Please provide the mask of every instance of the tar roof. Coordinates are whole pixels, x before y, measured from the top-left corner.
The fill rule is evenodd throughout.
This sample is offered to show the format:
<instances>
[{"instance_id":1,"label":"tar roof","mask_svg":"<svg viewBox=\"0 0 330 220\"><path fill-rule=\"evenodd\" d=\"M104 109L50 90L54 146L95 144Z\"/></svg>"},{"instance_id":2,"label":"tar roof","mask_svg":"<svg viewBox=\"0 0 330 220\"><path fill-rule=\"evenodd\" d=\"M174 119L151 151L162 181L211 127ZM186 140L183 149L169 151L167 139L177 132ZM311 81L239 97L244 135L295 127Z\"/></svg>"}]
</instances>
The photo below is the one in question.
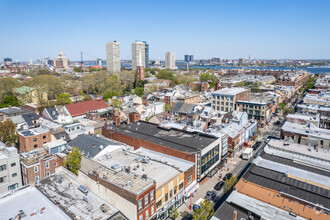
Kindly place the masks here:
<instances>
[{"instance_id":1,"label":"tar roof","mask_svg":"<svg viewBox=\"0 0 330 220\"><path fill-rule=\"evenodd\" d=\"M34 112L32 113L22 114L22 116L28 125L29 127L34 125L33 121L38 119L41 117Z\"/></svg>"},{"instance_id":2,"label":"tar roof","mask_svg":"<svg viewBox=\"0 0 330 220\"><path fill-rule=\"evenodd\" d=\"M47 129L40 127L35 128L29 129L19 132L18 133L25 137L39 135L39 134L43 134L49 132L49 129Z\"/></svg>"},{"instance_id":3,"label":"tar roof","mask_svg":"<svg viewBox=\"0 0 330 220\"><path fill-rule=\"evenodd\" d=\"M122 124L115 129L115 131L129 136L151 142L160 145L181 151L189 153L195 153L199 149L203 149L208 146L212 143L218 139L207 135L201 134L200 133L198 137L191 133L174 129L165 129L161 128L154 124L140 121L138 122L132 123L128 125L126 124Z\"/></svg>"},{"instance_id":4,"label":"tar roof","mask_svg":"<svg viewBox=\"0 0 330 220\"><path fill-rule=\"evenodd\" d=\"M321 219L329 219L329 214L328 214L318 207L319 208L307 206L305 201L290 197L290 199L285 195L278 191L274 190L255 184L244 179L240 179L235 186L237 192L248 196L281 209L290 211L304 218ZM292 203L292 200L297 201Z\"/></svg>"},{"instance_id":5,"label":"tar roof","mask_svg":"<svg viewBox=\"0 0 330 220\"><path fill-rule=\"evenodd\" d=\"M54 219L54 216L58 217L58 219L65 219L69 220L71 218L63 212L54 204L50 201L37 189L33 187L25 187L23 188L17 190L19 191L13 191L13 194L12 194L0 199L0 219L15 219L15 217L21 209L24 212L28 219L33 218L31 219L39 220L50 219Z\"/></svg>"},{"instance_id":6,"label":"tar roof","mask_svg":"<svg viewBox=\"0 0 330 220\"><path fill-rule=\"evenodd\" d=\"M57 120L59 115L59 114L56 109L55 107L50 107L52 108L47 108L46 110L50 116L53 120Z\"/></svg>"},{"instance_id":7,"label":"tar roof","mask_svg":"<svg viewBox=\"0 0 330 220\"><path fill-rule=\"evenodd\" d=\"M50 176L39 181L42 183L36 187L54 203L57 204L73 219L77 217L81 219L98 219L96 220L108 219L119 212L117 209L110 204L93 193L88 191L88 195L84 195L78 188L80 184L76 182L63 172L62 173ZM104 213L100 208L104 203L109 207L108 211ZM89 202L84 201L84 197L88 199Z\"/></svg>"},{"instance_id":8,"label":"tar roof","mask_svg":"<svg viewBox=\"0 0 330 220\"><path fill-rule=\"evenodd\" d=\"M215 213L211 220L228 220L233 219L233 214L235 210L237 213L237 219L241 220L242 219L249 219L248 211L243 209L240 207L234 205L227 202L224 202ZM254 220L256 220L260 219L260 217L254 214L250 214L252 215Z\"/></svg>"},{"instance_id":9,"label":"tar roof","mask_svg":"<svg viewBox=\"0 0 330 220\"><path fill-rule=\"evenodd\" d=\"M287 176L282 173L259 167L253 164L249 169L244 175L243 178L249 181L259 185L265 187L285 193L299 198L314 204L319 204L326 208L330 208L330 191L321 187L310 184Z\"/></svg>"},{"instance_id":10,"label":"tar roof","mask_svg":"<svg viewBox=\"0 0 330 220\"><path fill-rule=\"evenodd\" d=\"M90 157L94 157L98 154L105 148L110 145L119 145L117 142L107 139L93 135L90 135L82 134L71 140L68 144L72 147L78 147L80 152L84 154L85 156Z\"/></svg>"}]
</instances>

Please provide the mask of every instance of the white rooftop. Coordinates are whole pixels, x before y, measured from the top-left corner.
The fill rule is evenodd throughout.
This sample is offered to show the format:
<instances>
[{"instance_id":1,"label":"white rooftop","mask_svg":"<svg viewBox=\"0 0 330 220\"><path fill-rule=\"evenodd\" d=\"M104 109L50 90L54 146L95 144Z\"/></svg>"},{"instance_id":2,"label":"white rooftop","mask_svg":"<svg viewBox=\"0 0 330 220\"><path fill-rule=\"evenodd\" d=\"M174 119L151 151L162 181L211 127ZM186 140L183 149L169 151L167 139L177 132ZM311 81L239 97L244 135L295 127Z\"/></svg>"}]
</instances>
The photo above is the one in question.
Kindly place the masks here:
<instances>
[{"instance_id":1,"label":"white rooftop","mask_svg":"<svg viewBox=\"0 0 330 220\"><path fill-rule=\"evenodd\" d=\"M71 218L67 215L59 208L44 196L40 191L33 187L25 187L27 188L22 188L12 194L4 194L0 196L7 195L9 196L0 198L0 219L7 220L13 218L14 220L20 210L23 210L27 217L21 219L27 219L42 220L49 219L70 220ZM30 215L33 214L33 217Z\"/></svg>"},{"instance_id":2,"label":"white rooftop","mask_svg":"<svg viewBox=\"0 0 330 220\"><path fill-rule=\"evenodd\" d=\"M330 130L320 128L316 128L313 124L310 123L306 125L296 124L298 123L293 123L286 121L284 125L282 126L282 130L285 131L293 133L301 134L305 136L307 136L324 139L330 140Z\"/></svg>"},{"instance_id":3,"label":"white rooftop","mask_svg":"<svg viewBox=\"0 0 330 220\"><path fill-rule=\"evenodd\" d=\"M71 178L63 172L58 174L45 178L40 181L41 184L37 187L54 203L59 203L64 209L68 213L74 217L78 217L80 219L96 219L100 220L104 219L108 219L112 216L118 212L118 210L110 204L93 193L94 192L89 191L87 195L81 192L78 188L81 184L77 183ZM109 209L105 214L100 208L102 204L106 204ZM84 196L86 197L89 202L84 201Z\"/></svg>"},{"instance_id":4,"label":"white rooftop","mask_svg":"<svg viewBox=\"0 0 330 220\"><path fill-rule=\"evenodd\" d=\"M234 96L245 91L247 91L247 89L240 87L234 87L230 88L225 88L212 92L212 95L223 95Z\"/></svg>"}]
</instances>

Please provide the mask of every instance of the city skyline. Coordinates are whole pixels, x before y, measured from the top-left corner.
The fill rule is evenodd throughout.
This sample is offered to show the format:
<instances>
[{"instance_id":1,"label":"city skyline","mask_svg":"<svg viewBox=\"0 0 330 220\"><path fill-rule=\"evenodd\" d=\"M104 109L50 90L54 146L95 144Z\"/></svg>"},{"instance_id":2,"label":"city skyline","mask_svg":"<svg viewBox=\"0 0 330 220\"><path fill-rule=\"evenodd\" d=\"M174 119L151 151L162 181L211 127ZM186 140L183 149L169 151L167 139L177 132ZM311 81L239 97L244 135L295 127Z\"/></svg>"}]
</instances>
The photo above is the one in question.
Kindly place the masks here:
<instances>
[{"instance_id":1,"label":"city skyline","mask_svg":"<svg viewBox=\"0 0 330 220\"><path fill-rule=\"evenodd\" d=\"M27 2L23 1L8 1L4 0L1 5L5 10L0 14L0 19L7 22L3 22L2 27L4 31L0 38L0 58L10 57L14 60L28 61L49 56L54 59L60 49L65 51L67 57L74 61L80 61L80 51L98 58L106 59L105 43L115 40L121 43L121 60L131 59L131 43L137 40L146 40L150 46L150 59L157 59L162 60L166 51L172 51L176 54L177 60L181 60L185 54L193 54L196 59L218 57L225 59L251 58L262 59L330 59L330 31L327 27L330 20L330 16L327 12L330 7L330 1L277 1L277 3L258 1L249 2L237 1L233 2L219 1L211 1L202 5L194 1L166 2L138 1L115 2L99 1L88 2L86 1L74 2L52 5L42 1ZM84 59L91 60L87 55Z\"/></svg>"}]
</instances>

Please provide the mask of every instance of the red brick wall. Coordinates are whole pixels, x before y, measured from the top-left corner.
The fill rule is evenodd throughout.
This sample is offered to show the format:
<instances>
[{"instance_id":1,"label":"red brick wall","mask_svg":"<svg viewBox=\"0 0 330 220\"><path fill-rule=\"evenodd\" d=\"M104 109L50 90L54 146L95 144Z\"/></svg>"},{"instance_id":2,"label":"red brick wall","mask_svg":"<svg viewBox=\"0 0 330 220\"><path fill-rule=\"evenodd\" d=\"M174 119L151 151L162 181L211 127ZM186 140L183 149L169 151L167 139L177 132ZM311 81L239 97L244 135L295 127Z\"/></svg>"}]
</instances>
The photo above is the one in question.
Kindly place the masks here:
<instances>
[{"instance_id":1,"label":"red brick wall","mask_svg":"<svg viewBox=\"0 0 330 220\"><path fill-rule=\"evenodd\" d=\"M19 152L23 151L28 152L35 149L42 148L43 144L43 143L47 143L51 141L51 135L50 131L46 132L46 133L33 136L31 136L25 137L19 134L18 133L19 143ZM35 141L33 141L35 137L36 138L38 139ZM34 148L34 145L37 145L37 148ZM44 138L43 140L43 136L46 136L45 140Z\"/></svg>"},{"instance_id":2,"label":"red brick wall","mask_svg":"<svg viewBox=\"0 0 330 220\"><path fill-rule=\"evenodd\" d=\"M173 149L160 145L150 142L132 137L122 134L118 133L115 131L108 130L103 128L102 130L102 134L106 137L112 139L122 142L134 147L134 149L137 149L141 147L155 151L183 159L188 161L195 162L195 157L194 155L183 152Z\"/></svg>"},{"instance_id":3,"label":"red brick wall","mask_svg":"<svg viewBox=\"0 0 330 220\"><path fill-rule=\"evenodd\" d=\"M190 183L194 181L196 177L195 174L195 165L189 169L188 170L184 172L184 188L188 186ZM191 182L188 183L188 178L191 174L192 177Z\"/></svg>"},{"instance_id":4,"label":"red brick wall","mask_svg":"<svg viewBox=\"0 0 330 220\"><path fill-rule=\"evenodd\" d=\"M138 195L135 195L126 190L115 185L109 182L104 180L96 175L88 173L88 177L92 179L113 192L114 192L123 198L131 202L136 205L137 211L137 219L139 219L138 217L142 214L144 217L145 220L145 213L147 209L149 213L149 218L151 215L151 206L154 206L154 210L156 210L155 205L155 193L156 183L142 193ZM140 211L138 208L138 202L141 198L142 200L142 208ZM150 195L149 193L154 190L154 197L153 201L150 201ZM148 198L148 203L149 204L145 205L144 196L147 195L148 193L149 194Z\"/></svg>"},{"instance_id":5,"label":"red brick wall","mask_svg":"<svg viewBox=\"0 0 330 220\"><path fill-rule=\"evenodd\" d=\"M32 182L35 182L36 175L37 176L41 179L47 176L47 172L49 172L49 176L50 175L55 173L55 168L62 166L62 161L57 158L57 156L50 156L50 157L44 160L45 159L40 159L39 162L34 165L27 167L23 164L22 163L23 182L24 185L29 184ZM35 167L36 165L38 168L38 172L35 173L34 169ZM47 169L46 166L46 162L49 162L49 166ZM25 174L25 170L26 168L26 172Z\"/></svg>"}]
</instances>

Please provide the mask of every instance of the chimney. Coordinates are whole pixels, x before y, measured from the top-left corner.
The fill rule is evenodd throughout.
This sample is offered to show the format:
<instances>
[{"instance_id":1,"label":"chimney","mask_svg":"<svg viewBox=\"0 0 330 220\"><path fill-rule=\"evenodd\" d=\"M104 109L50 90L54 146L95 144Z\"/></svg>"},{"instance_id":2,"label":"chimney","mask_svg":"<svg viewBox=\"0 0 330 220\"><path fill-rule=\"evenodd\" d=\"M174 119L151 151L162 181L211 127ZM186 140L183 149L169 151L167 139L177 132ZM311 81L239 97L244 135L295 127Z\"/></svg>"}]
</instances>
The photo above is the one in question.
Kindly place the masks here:
<instances>
[{"instance_id":1,"label":"chimney","mask_svg":"<svg viewBox=\"0 0 330 220\"><path fill-rule=\"evenodd\" d=\"M116 115L113 116L113 121L114 121L116 126L119 126L120 124L120 116Z\"/></svg>"},{"instance_id":2,"label":"chimney","mask_svg":"<svg viewBox=\"0 0 330 220\"><path fill-rule=\"evenodd\" d=\"M129 118L131 122L136 122L140 120L139 117L139 113L134 112L130 112L132 113L129 113Z\"/></svg>"}]
</instances>

